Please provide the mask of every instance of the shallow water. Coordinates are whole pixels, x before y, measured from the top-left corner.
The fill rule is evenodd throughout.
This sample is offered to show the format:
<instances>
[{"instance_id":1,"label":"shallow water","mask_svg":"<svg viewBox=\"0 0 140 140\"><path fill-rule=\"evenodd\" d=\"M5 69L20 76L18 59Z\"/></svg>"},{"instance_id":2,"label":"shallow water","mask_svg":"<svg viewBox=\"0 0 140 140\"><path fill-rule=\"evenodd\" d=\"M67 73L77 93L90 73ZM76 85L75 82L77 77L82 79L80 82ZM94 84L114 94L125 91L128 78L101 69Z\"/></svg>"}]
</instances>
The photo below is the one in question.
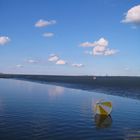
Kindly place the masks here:
<instances>
[{"instance_id":1,"label":"shallow water","mask_svg":"<svg viewBox=\"0 0 140 140\"><path fill-rule=\"evenodd\" d=\"M83 91L82 90L65 88L61 86L50 85L44 84L25 81L4 79L0 79L0 140L64 140L72 139L81 140L129 140L140 139L140 100L136 100L128 98L116 96L108 95L102 93ZM101 98L113 101L113 111L111 115L106 118L99 116L95 116L93 110L93 106L94 102Z\"/></svg>"}]
</instances>

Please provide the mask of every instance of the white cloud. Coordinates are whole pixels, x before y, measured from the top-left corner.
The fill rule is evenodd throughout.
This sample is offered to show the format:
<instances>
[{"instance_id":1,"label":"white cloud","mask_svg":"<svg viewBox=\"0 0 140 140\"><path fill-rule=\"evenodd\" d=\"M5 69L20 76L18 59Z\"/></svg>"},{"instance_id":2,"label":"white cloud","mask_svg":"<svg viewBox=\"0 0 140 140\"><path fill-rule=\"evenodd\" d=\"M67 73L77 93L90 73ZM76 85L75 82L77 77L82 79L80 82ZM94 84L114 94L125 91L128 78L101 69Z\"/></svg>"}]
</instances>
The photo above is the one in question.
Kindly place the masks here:
<instances>
[{"instance_id":1,"label":"white cloud","mask_svg":"<svg viewBox=\"0 0 140 140\"><path fill-rule=\"evenodd\" d=\"M80 46L85 47L92 47L93 49L92 53L91 51L86 51L87 54L94 55L106 55L104 56L112 55L116 53L117 53L117 51L113 49L108 48L109 42L108 40L102 37L102 38L99 39L99 40L92 42L85 42L81 44L80 45Z\"/></svg>"},{"instance_id":2,"label":"white cloud","mask_svg":"<svg viewBox=\"0 0 140 140\"><path fill-rule=\"evenodd\" d=\"M95 46L99 47L98 46L105 48L104 47L108 46L108 40L104 39L105 38L100 38L99 40L94 42L94 46L97 47Z\"/></svg>"},{"instance_id":3,"label":"white cloud","mask_svg":"<svg viewBox=\"0 0 140 140\"><path fill-rule=\"evenodd\" d=\"M42 35L45 37L50 37L54 36L54 33L50 32L47 32Z\"/></svg>"},{"instance_id":4,"label":"white cloud","mask_svg":"<svg viewBox=\"0 0 140 140\"><path fill-rule=\"evenodd\" d=\"M114 49L107 49L104 53L105 56L108 56L116 54L118 51Z\"/></svg>"},{"instance_id":5,"label":"white cloud","mask_svg":"<svg viewBox=\"0 0 140 140\"><path fill-rule=\"evenodd\" d=\"M96 55L103 55L106 50L108 45L108 41L106 39L102 38L98 39L100 40L94 42L93 54Z\"/></svg>"},{"instance_id":6,"label":"white cloud","mask_svg":"<svg viewBox=\"0 0 140 140\"><path fill-rule=\"evenodd\" d=\"M17 64L16 67L18 68L22 68L24 66L20 64Z\"/></svg>"},{"instance_id":7,"label":"white cloud","mask_svg":"<svg viewBox=\"0 0 140 140\"><path fill-rule=\"evenodd\" d=\"M108 41L106 39L102 38L101 37L98 41L92 42L84 42L80 44L80 46L85 47L96 47L97 46L104 47L108 46Z\"/></svg>"},{"instance_id":8,"label":"white cloud","mask_svg":"<svg viewBox=\"0 0 140 140\"><path fill-rule=\"evenodd\" d=\"M55 62L59 60L59 56L55 55L56 54L51 54L48 60L48 61Z\"/></svg>"},{"instance_id":9,"label":"white cloud","mask_svg":"<svg viewBox=\"0 0 140 140\"><path fill-rule=\"evenodd\" d=\"M97 48L99 47L93 49L93 55L103 55L104 53L104 51L101 51Z\"/></svg>"},{"instance_id":10,"label":"white cloud","mask_svg":"<svg viewBox=\"0 0 140 140\"><path fill-rule=\"evenodd\" d=\"M55 54L50 54L50 58L49 56L48 61L55 63L53 64L61 65L65 65L66 64L70 66L77 67L79 68L85 66L82 64L73 63L73 64L66 61L67 60L61 59L62 58Z\"/></svg>"},{"instance_id":11,"label":"white cloud","mask_svg":"<svg viewBox=\"0 0 140 140\"><path fill-rule=\"evenodd\" d=\"M67 62L64 60L61 59L57 61L56 64L61 65L65 65Z\"/></svg>"},{"instance_id":12,"label":"white cloud","mask_svg":"<svg viewBox=\"0 0 140 140\"><path fill-rule=\"evenodd\" d=\"M39 62L39 61L31 59L27 60L28 63L34 64Z\"/></svg>"},{"instance_id":13,"label":"white cloud","mask_svg":"<svg viewBox=\"0 0 140 140\"><path fill-rule=\"evenodd\" d=\"M124 20L123 18L122 22L127 23L129 23L140 24L140 5L136 5L138 6L135 6L128 10L126 14Z\"/></svg>"},{"instance_id":14,"label":"white cloud","mask_svg":"<svg viewBox=\"0 0 140 140\"><path fill-rule=\"evenodd\" d=\"M55 54L51 54L49 58L48 57L48 61L52 62L56 62L54 63L58 65L64 65L68 63L64 60L60 59L60 57L59 56Z\"/></svg>"},{"instance_id":15,"label":"white cloud","mask_svg":"<svg viewBox=\"0 0 140 140\"><path fill-rule=\"evenodd\" d=\"M80 44L80 46L85 47L94 47L94 43L88 42L84 42Z\"/></svg>"},{"instance_id":16,"label":"white cloud","mask_svg":"<svg viewBox=\"0 0 140 140\"><path fill-rule=\"evenodd\" d=\"M85 66L82 64L72 64L73 67L78 67L79 68Z\"/></svg>"},{"instance_id":17,"label":"white cloud","mask_svg":"<svg viewBox=\"0 0 140 140\"><path fill-rule=\"evenodd\" d=\"M35 27L43 27L51 25L56 24L56 22L57 21L53 20L48 21L41 19L35 23Z\"/></svg>"},{"instance_id":18,"label":"white cloud","mask_svg":"<svg viewBox=\"0 0 140 140\"><path fill-rule=\"evenodd\" d=\"M0 45L4 45L8 43L9 41L10 43L10 38L6 36L0 36Z\"/></svg>"}]
</instances>

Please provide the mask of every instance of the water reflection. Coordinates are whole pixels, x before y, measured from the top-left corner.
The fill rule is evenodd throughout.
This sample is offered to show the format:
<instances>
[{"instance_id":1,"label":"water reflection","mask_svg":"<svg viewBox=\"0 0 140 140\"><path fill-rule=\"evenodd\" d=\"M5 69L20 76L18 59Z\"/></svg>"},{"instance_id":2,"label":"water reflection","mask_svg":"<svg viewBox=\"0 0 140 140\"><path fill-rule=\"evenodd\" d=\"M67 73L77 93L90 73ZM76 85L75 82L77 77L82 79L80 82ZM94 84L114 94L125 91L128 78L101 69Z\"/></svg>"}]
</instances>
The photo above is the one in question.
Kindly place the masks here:
<instances>
[{"instance_id":1,"label":"water reflection","mask_svg":"<svg viewBox=\"0 0 140 140\"><path fill-rule=\"evenodd\" d=\"M95 119L95 123L97 128L106 128L110 127L112 123L112 119L110 115L106 116L107 115L100 115L96 114L94 118Z\"/></svg>"},{"instance_id":2,"label":"water reflection","mask_svg":"<svg viewBox=\"0 0 140 140\"><path fill-rule=\"evenodd\" d=\"M23 139L48 139L54 140L59 139L60 140L69 139L76 139L80 140L91 139L101 140L118 139L130 140L135 139L140 139L140 108L140 101L131 99L114 96L107 95L94 92L93 93L85 91L66 88L59 86L51 85L22 81L21 83L17 83L16 80L0 80L0 140ZM93 115L93 105L97 100L102 98L113 101L113 113L112 111L113 123L111 116L107 116Z\"/></svg>"},{"instance_id":3,"label":"water reflection","mask_svg":"<svg viewBox=\"0 0 140 140\"><path fill-rule=\"evenodd\" d=\"M58 83L54 82L49 82L42 80L33 80L32 78L26 79L27 78L21 79L19 77L19 80L30 81L44 84L48 84L61 86L70 88L77 89L87 90L92 92L95 91L93 92L103 93L107 94L120 96L127 97L135 99L140 99L140 87L138 86L139 87L135 86L137 87L130 85L132 86L120 87L111 85L109 86L95 86L88 84L90 85L85 84L87 85L83 84L85 85L81 84L75 84L57 82ZM132 94L133 93L135 94Z\"/></svg>"},{"instance_id":4,"label":"water reflection","mask_svg":"<svg viewBox=\"0 0 140 140\"><path fill-rule=\"evenodd\" d=\"M64 93L64 87L58 86L54 86L49 88L48 89L48 93L50 97L55 97L60 95Z\"/></svg>"}]
</instances>

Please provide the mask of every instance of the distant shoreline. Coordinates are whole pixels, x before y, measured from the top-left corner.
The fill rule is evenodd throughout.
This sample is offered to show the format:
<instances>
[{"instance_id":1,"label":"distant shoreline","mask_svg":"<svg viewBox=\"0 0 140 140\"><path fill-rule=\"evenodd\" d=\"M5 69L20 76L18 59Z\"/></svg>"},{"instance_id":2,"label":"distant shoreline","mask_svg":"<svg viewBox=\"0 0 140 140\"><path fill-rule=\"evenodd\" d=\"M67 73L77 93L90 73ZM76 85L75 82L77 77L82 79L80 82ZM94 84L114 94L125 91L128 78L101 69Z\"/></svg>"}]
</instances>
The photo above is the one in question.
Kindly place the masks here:
<instances>
[{"instance_id":1,"label":"distant shoreline","mask_svg":"<svg viewBox=\"0 0 140 140\"><path fill-rule=\"evenodd\" d=\"M0 78L22 79L26 80L41 81L45 82L49 82L54 83L52 82L59 83L77 84L79 84L93 86L107 86L124 87L140 87L140 77L133 76L135 77L129 76L71 76L53 75L35 75L17 74L0 74Z\"/></svg>"},{"instance_id":2,"label":"distant shoreline","mask_svg":"<svg viewBox=\"0 0 140 140\"><path fill-rule=\"evenodd\" d=\"M140 77L121 76L67 76L49 75L33 75L15 74L0 74L0 78L9 79L25 80L26 81L36 82L46 84L50 84L58 86L68 87L69 88L85 90L89 91L93 91L107 94L120 96L133 98L134 99L139 99L140 101Z\"/></svg>"}]
</instances>

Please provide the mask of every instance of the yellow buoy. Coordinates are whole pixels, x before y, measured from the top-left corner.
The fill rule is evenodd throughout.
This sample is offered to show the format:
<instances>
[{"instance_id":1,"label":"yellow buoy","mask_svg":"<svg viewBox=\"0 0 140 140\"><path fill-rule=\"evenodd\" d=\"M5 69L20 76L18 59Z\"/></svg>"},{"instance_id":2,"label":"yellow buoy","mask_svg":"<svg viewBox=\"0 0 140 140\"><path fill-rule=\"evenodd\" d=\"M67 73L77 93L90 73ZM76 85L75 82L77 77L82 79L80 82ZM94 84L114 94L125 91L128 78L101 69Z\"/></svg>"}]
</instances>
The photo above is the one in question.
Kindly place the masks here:
<instances>
[{"instance_id":1,"label":"yellow buoy","mask_svg":"<svg viewBox=\"0 0 140 140\"><path fill-rule=\"evenodd\" d=\"M109 115L111 113L112 109L112 103L108 101L100 100L96 102L94 108L95 114L104 115Z\"/></svg>"}]
</instances>

